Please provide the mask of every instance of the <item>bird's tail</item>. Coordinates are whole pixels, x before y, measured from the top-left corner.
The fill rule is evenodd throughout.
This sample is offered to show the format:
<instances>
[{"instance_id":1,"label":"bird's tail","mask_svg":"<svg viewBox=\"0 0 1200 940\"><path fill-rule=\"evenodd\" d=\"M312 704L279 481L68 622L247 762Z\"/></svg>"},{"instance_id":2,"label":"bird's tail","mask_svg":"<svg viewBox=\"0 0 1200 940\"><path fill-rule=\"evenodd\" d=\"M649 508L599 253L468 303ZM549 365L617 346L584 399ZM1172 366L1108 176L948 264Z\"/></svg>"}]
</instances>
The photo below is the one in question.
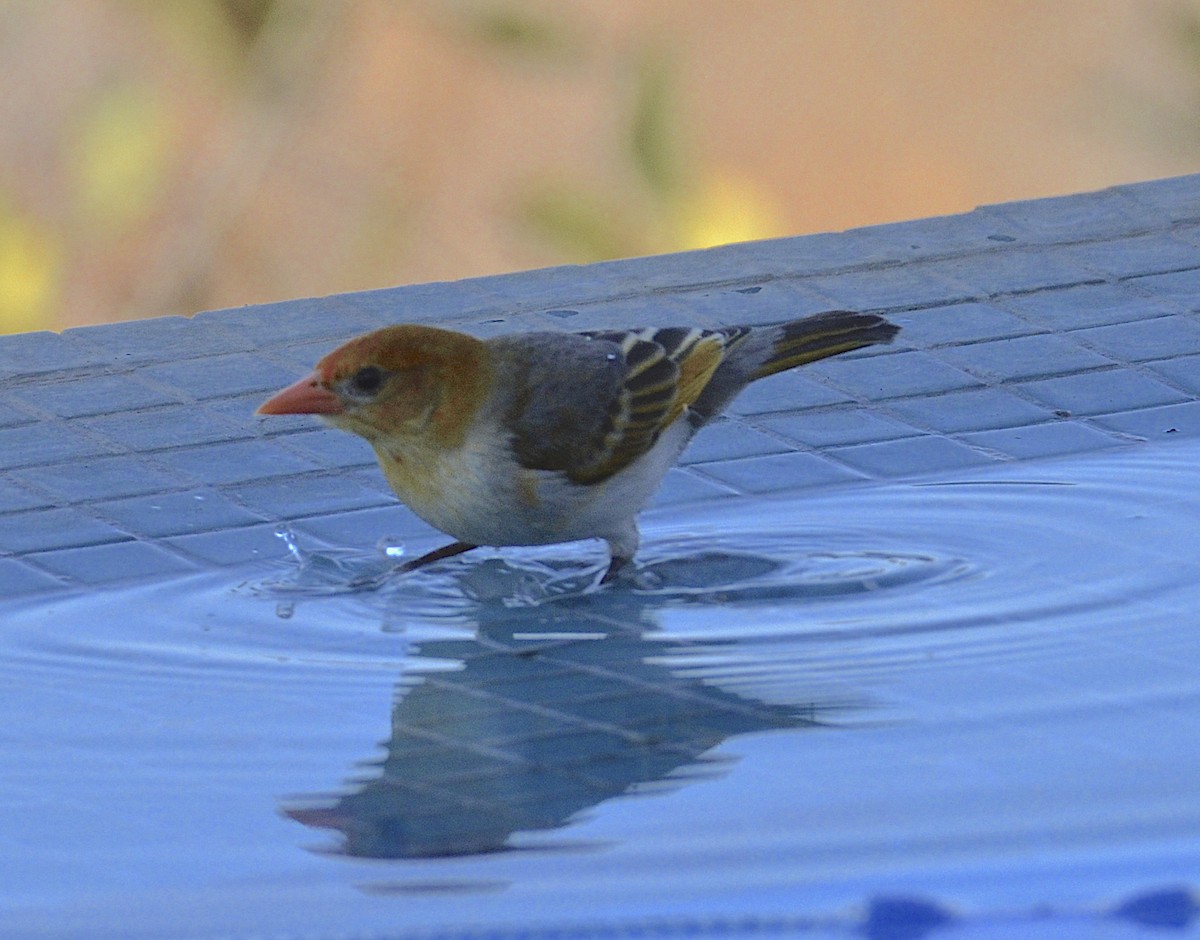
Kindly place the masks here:
<instances>
[{"instance_id":1,"label":"bird's tail","mask_svg":"<svg viewBox=\"0 0 1200 940\"><path fill-rule=\"evenodd\" d=\"M725 355L701 394L689 409L693 425L700 426L721 412L749 382L807 363L873 344L890 342L900 329L878 315L844 311L831 311L775 326L755 327L730 327L726 331Z\"/></svg>"},{"instance_id":2,"label":"bird's tail","mask_svg":"<svg viewBox=\"0 0 1200 940\"><path fill-rule=\"evenodd\" d=\"M845 311L833 311L790 322L775 328L771 345L761 360L750 372L749 380L755 380L808 363L873 344L890 343L899 330L897 326L877 315Z\"/></svg>"}]
</instances>

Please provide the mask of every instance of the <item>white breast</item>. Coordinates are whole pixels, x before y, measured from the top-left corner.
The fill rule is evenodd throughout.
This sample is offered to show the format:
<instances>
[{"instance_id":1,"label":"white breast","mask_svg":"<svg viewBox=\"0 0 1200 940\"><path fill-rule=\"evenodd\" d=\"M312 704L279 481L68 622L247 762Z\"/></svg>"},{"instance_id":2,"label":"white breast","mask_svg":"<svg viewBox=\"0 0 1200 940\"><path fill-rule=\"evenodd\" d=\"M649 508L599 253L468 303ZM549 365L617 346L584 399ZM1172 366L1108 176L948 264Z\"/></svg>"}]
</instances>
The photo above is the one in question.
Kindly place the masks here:
<instances>
[{"instance_id":1,"label":"white breast","mask_svg":"<svg viewBox=\"0 0 1200 940\"><path fill-rule=\"evenodd\" d=\"M440 485L426 494L399 493L412 510L428 523L459 540L473 544L498 546L545 544L594 537L613 538L625 531L638 511L651 499L668 469L673 464L692 433L686 419L680 418L662 434L652 449L602 483L586 485L574 484L559 472L525 470L516 463L506 442L497 432L477 431L469 435L461 449L446 455L431 469Z\"/></svg>"}]
</instances>

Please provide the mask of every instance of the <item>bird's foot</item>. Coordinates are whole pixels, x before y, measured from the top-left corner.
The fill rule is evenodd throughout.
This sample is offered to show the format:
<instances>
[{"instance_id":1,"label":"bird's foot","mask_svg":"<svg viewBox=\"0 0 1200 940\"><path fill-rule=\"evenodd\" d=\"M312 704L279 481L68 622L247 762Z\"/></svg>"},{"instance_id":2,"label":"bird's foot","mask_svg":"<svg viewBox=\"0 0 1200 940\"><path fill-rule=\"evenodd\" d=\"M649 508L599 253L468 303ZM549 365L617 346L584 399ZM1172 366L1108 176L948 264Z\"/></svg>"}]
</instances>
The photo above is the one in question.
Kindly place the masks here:
<instances>
[{"instance_id":1,"label":"bird's foot","mask_svg":"<svg viewBox=\"0 0 1200 940\"><path fill-rule=\"evenodd\" d=\"M630 559L626 557L618 556L614 555L611 559L609 564L606 570L598 582L600 586L607 584L614 580L619 572L627 565Z\"/></svg>"}]
</instances>

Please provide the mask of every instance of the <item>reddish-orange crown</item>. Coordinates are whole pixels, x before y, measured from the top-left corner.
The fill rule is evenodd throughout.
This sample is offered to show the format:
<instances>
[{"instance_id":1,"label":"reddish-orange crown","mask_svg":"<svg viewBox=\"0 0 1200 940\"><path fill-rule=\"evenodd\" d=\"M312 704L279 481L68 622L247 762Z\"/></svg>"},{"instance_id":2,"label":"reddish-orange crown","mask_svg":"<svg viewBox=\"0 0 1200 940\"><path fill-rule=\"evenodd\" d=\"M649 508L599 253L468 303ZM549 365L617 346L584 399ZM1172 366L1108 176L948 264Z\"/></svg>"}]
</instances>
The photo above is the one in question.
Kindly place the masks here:
<instances>
[{"instance_id":1,"label":"reddish-orange crown","mask_svg":"<svg viewBox=\"0 0 1200 940\"><path fill-rule=\"evenodd\" d=\"M491 373L483 343L473 337L451 331L419 325L398 325L377 330L349 341L320 359L313 374L273 397L258 410L263 414L309 413L326 415L336 424L374 440L404 431L409 423L420 416L423 430L445 447L458 443L490 387ZM384 379L377 395L354 396L345 387L362 369L379 369Z\"/></svg>"}]
</instances>

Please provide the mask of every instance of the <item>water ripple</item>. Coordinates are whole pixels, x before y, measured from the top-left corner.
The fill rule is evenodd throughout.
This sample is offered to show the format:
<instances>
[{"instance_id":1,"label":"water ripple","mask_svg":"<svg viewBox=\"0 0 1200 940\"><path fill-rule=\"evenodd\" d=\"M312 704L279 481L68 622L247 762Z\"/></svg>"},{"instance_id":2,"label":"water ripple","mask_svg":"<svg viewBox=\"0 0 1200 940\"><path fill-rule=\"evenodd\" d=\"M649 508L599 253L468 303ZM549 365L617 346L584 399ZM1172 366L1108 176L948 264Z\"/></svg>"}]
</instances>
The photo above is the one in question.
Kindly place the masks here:
<instances>
[{"instance_id":1,"label":"water ripple","mask_svg":"<svg viewBox=\"0 0 1200 940\"><path fill-rule=\"evenodd\" d=\"M1027 898L1043 898L1048 881L1016 857L1077 872L1076 896L1089 896L1136 870L1164 882L1187 875L1200 837L1194 782L1200 774L1200 653L1195 626L1200 568L1199 443L1179 444L925 480L647 513L640 559L614 585L596 587L603 554L595 544L480 551L404 576L391 572L404 548L391 540L371 550L315 550L285 531L276 564L32 604L8 611L0 654L0 689L14 700L0 754L8 770L0 801L37 794L42 811L10 815L5 840L22 846L27 892L43 891L68 855L93 880L99 870L151 883L173 871L226 871L232 863L304 890L340 878L327 858L300 872L292 857L316 829L336 833L343 854L414 861L437 856L440 869L413 867L414 883L507 885L496 895L530 903L586 895L627 900L635 882L697 902L725 883L766 896L780 884L841 883L877 889L897 872L925 872L939 890L958 877L973 891L1025 877ZM170 835L148 852L128 832ZM648 793L674 794L654 802L622 799ZM107 864L117 843L124 866Z\"/></svg>"}]
</instances>

